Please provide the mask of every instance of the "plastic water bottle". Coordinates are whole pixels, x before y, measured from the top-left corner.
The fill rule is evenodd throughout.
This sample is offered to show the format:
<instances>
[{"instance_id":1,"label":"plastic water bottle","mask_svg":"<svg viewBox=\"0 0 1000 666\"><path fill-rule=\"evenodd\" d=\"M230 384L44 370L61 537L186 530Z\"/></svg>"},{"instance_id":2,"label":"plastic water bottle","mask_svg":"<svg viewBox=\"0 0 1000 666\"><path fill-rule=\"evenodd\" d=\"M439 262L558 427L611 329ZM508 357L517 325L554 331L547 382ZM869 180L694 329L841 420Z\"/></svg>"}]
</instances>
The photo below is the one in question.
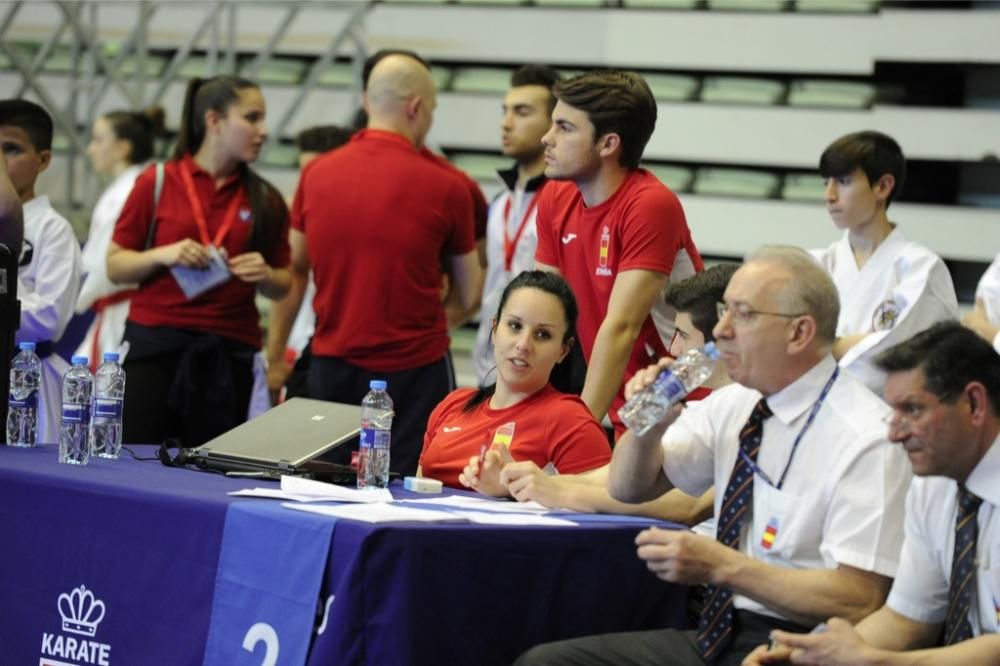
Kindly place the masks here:
<instances>
[{"instance_id":1,"label":"plastic water bottle","mask_svg":"<svg viewBox=\"0 0 1000 666\"><path fill-rule=\"evenodd\" d=\"M713 342L708 342L704 348L689 350L676 359L670 368L662 371L653 383L631 397L619 411L619 416L625 425L636 434L641 436L665 417L671 406L682 399L691 391L698 387L712 375L719 354Z\"/></svg>"},{"instance_id":2,"label":"plastic water bottle","mask_svg":"<svg viewBox=\"0 0 1000 666\"><path fill-rule=\"evenodd\" d=\"M384 488L388 486L390 463L390 434L393 415L393 403L386 390L386 382L382 380L371 380L370 390L362 402L361 431L358 463L357 484L358 489L370 488Z\"/></svg>"},{"instance_id":3,"label":"plastic water bottle","mask_svg":"<svg viewBox=\"0 0 1000 666\"><path fill-rule=\"evenodd\" d=\"M61 419L59 449L59 462L77 465L85 465L89 462L90 452L90 437L91 403L93 388L93 378L88 367L88 358L84 356L72 356L72 366L63 376Z\"/></svg>"},{"instance_id":4,"label":"plastic water bottle","mask_svg":"<svg viewBox=\"0 0 1000 666\"><path fill-rule=\"evenodd\" d=\"M125 382L125 373L118 361L119 353L107 352L103 354L103 361L94 376L94 405L91 432L92 452L96 457L115 459L119 457L122 441L122 417Z\"/></svg>"},{"instance_id":5,"label":"plastic water bottle","mask_svg":"<svg viewBox=\"0 0 1000 666\"><path fill-rule=\"evenodd\" d=\"M41 379L41 361L35 353L35 342L20 342L19 347L20 351L11 362L10 375L10 390L6 431L8 445L22 447L31 447L36 444L38 395Z\"/></svg>"}]
</instances>

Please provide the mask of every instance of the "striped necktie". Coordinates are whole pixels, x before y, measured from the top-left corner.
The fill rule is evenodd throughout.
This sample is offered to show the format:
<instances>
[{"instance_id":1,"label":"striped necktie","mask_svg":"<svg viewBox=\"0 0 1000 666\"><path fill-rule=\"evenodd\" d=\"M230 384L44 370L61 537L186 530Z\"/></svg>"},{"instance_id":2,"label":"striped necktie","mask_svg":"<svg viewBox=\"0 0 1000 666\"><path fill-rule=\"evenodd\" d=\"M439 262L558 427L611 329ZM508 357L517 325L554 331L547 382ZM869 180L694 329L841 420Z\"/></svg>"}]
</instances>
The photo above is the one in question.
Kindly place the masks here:
<instances>
[{"instance_id":1,"label":"striped necktie","mask_svg":"<svg viewBox=\"0 0 1000 666\"><path fill-rule=\"evenodd\" d=\"M971 639L974 635L968 618L971 605L976 569L975 563L977 546L978 530L977 515L982 499L972 494L964 485L958 484L958 506L956 516L954 550L949 591L949 602L943 636L943 645L951 645Z\"/></svg>"},{"instance_id":2,"label":"striped necktie","mask_svg":"<svg viewBox=\"0 0 1000 666\"><path fill-rule=\"evenodd\" d=\"M753 500L753 469L742 455L738 455L723 497L717 524L717 540L727 546L738 549L740 545L742 524ZM724 651L731 641L733 625L732 591L716 586L709 586L706 601L700 616L697 639L699 651L706 662L711 663ZM765 400L760 399L740 433L740 447L754 463L760 448L763 431L763 421L773 414Z\"/></svg>"}]
</instances>

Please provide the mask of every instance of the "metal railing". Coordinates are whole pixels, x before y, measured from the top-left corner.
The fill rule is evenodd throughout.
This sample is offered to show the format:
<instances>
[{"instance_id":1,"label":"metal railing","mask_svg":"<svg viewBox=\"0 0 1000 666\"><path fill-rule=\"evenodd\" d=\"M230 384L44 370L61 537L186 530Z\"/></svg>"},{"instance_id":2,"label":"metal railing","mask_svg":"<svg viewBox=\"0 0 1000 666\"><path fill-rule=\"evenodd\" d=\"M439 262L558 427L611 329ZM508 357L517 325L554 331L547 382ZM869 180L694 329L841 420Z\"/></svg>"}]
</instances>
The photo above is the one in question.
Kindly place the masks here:
<instances>
[{"instance_id":1,"label":"metal railing","mask_svg":"<svg viewBox=\"0 0 1000 666\"><path fill-rule=\"evenodd\" d=\"M148 75L146 67L159 15L179 6L148 0L118 1L96 0L23 0L0 3L0 52L9 64L5 74L15 73L17 82L13 90L2 97L32 95L51 113L58 134L65 139L64 153L68 163L66 190L69 205L76 208L89 204L96 195L97 182L84 167L84 183L77 182L78 162L85 158L89 130L101 105L113 91L135 110L160 105L192 58L205 58L207 75L236 73L241 59L245 62L239 73L252 79L276 53L304 9L337 10L341 24L333 28L293 93L293 101L270 129L271 136L284 137L297 112L303 107L321 75L347 46L355 82L352 87L360 101L360 71L368 50L363 35L364 20L373 6L373 1L334 0L319 2L312 0L279 1L217 0L185 4L183 9L200 11L200 17L184 28L189 32L180 40L174 39L168 64L157 76ZM242 46L237 32L239 12L249 9L267 9L280 15L260 48ZM47 83L45 65L57 52L68 53L70 64L60 75L68 79L69 93L64 104L59 102ZM133 12L137 18L125 38L116 44L107 38L112 12ZM48 9L53 19L38 23L38 9ZM157 56L165 48L155 48Z\"/></svg>"}]
</instances>

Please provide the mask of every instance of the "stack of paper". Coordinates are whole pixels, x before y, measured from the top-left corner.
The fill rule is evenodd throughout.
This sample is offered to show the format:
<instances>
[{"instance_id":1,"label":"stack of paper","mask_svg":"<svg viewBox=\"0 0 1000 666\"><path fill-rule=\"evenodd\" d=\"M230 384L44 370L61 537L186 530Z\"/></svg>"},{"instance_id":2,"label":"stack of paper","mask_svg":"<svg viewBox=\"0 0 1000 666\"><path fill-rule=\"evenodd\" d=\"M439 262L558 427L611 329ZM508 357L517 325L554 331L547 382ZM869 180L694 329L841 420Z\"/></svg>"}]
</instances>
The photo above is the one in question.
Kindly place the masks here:
<instances>
[{"instance_id":1,"label":"stack of paper","mask_svg":"<svg viewBox=\"0 0 1000 666\"><path fill-rule=\"evenodd\" d=\"M282 499L300 502L317 502L330 501L360 503L393 502L393 497L388 489L367 489L361 490L287 475L281 477L281 484L280 489L270 488L255 488L227 493L232 496Z\"/></svg>"}]
</instances>

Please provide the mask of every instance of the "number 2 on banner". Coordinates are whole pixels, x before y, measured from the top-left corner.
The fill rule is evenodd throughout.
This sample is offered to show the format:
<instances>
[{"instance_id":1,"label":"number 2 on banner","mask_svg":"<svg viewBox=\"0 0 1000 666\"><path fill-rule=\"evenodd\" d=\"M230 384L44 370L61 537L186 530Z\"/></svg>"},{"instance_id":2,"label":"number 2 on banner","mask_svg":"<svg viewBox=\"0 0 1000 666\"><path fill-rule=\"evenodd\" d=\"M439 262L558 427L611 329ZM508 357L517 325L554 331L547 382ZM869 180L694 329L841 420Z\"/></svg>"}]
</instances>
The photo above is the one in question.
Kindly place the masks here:
<instances>
[{"instance_id":1,"label":"number 2 on banner","mask_svg":"<svg viewBox=\"0 0 1000 666\"><path fill-rule=\"evenodd\" d=\"M270 624L264 623L256 623L249 629L244 637L242 645L243 649L252 653L259 642L263 641L265 644L265 654L260 666L276 666L279 653L279 641L278 636L274 629Z\"/></svg>"}]
</instances>

